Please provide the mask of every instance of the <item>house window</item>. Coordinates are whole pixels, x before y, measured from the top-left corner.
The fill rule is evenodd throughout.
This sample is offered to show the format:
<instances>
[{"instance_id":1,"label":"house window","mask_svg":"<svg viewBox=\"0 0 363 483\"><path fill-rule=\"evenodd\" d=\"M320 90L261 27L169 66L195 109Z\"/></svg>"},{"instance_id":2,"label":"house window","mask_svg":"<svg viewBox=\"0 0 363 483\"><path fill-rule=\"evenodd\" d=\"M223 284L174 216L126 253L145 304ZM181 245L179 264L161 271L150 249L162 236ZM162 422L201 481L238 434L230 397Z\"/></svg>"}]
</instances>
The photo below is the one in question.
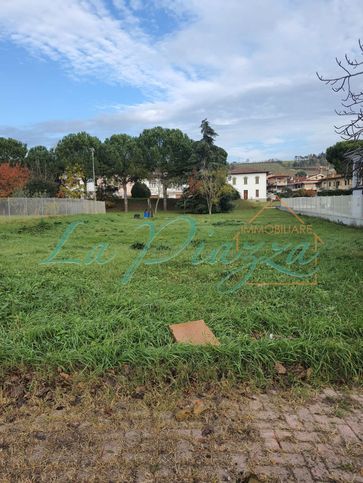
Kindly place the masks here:
<instances>
[{"instance_id":1,"label":"house window","mask_svg":"<svg viewBox=\"0 0 363 483\"><path fill-rule=\"evenodd\" d=\"M256 198L259 198L259 191L260 190L256 189Z\"/></svg>"},{"instance_id":2,"label":"house window","mask_svg":"<svg viewBox=\"0 0 363 483\"><path fill-rule=\"evenodd\" d=\"M331 183L330 180L328 184L329 186L330 187L331 187Z\"/></svg>"},{"instance_id":3,"label":"house window","mask_svg":"<svg viewBox=\"0 0 363 483\"><path fill-rule=\"evenodd\" d=\"M336 188L339 188L339 181L337 181L336 184Z\"/></svg>"},{"instance_id":4,"label":"house window","mask_svg":"<svg viewBox=\"0 0 363 483\"><path fill-rule=\"evenodd\" d=\"M235 185L236 185L236 180L237 182L236 177L233 177L232 180L232 184Z\"/></svg>"},{"instance_id":5,"label":"house window","mask_svg":"<svg viewBox=\"0 0 363 483\"><path fill-rule=\"evenodd\" d=\"M348 185L348 180L346 179L344 180L345 186Z\"/></svg>"},{"instance_id":6,"label":"house window","mask_svg":"<svg viewBox=\"0 0 363 483\"><path fill-rule=\"evenodd\" d=\"M248 183L248 178L246 175L244 178L244 184L247 185Z\"/></svg>"},{"instance_id":7,"label":"house window","mask_svg":"<svg viewBox=\"0 0 363 483\"><path fill-rule=\"evenodd\" d=\"M261 177L257 176L255 178L255 184L259 184L259 180L260 178Z\"/></svg>"}]
</instances>

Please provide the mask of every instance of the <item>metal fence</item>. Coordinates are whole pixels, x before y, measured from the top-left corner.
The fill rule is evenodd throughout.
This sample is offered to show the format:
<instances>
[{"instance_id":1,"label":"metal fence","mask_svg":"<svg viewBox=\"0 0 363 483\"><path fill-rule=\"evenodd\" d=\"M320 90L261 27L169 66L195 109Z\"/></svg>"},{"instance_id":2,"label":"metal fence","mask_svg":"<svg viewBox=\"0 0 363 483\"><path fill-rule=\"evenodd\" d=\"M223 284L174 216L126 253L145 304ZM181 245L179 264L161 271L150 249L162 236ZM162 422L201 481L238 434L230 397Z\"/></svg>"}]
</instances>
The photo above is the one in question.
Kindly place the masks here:
<instances>
[{"instance_id":1,"label":"metal fence","mask_svg":"<svg viewBox=\"0 0 363 483\"><path fill-rule=\"evenodd\" d=\"M102 213L106 212L104 201L83 200L75 199L43 198L0 198L0 216L36 216L59 215L91 214Z\"/></svg>"},{"instance_id":2,"label":"metal fence","mask_svg":"<svg viewBox=\"0 0 363 483\"><path fill-rule=\"evenodd\" d=\"M285 211L288 207L297 213L304 215L315 216L350 225L354 225L363 226L363 197L360 191L358 191L352 195L336 196L327 196L305 197L289 198L283 199L281 209Z\"/></svg>"}]
</instances>

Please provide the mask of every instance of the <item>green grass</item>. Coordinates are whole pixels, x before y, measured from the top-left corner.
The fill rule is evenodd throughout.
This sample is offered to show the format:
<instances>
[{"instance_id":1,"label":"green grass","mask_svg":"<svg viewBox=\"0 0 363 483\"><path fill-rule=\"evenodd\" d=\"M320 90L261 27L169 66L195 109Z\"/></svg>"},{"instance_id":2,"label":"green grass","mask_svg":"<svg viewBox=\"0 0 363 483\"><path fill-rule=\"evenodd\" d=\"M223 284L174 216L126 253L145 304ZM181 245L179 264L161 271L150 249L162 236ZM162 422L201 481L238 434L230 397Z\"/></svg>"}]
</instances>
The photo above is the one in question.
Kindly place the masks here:
<instances>
[{"instance_id":1,"label":"green grass","mask_svg":"<svg viewBox=\"0 0 363 483\"><path fill-rule=\"evenodd\" d=\"M192 242L181 254L165 263L139 266L128 284L122 284L121 279L147 242L147 228L137 229L145 220L133 220L133 214L82 215L66 217L0 219L0 367L6 372L15 368L28 367L41 371L54 369L95 371L99 373L128 364L141 377L167 381L216 378L227 376L263 383L275 376L274 364L278 360L288 368L287 381L298 365L313 369L313 381L347 382L358 381L362 373L363 347L362 340L363 306L363 231L312 218L303 218L325 242L320 249L320 268L317 286L261 286L245 285L233 292L225 293L218 289L218 284L226 274L226 267L219 263L192 265L192 257L200 242L205 241L205 254L233 238L241 225L258 211L252 204L228 215L194 216L198 230ZM174 344L167 325L203 318L222 343L218 348ZM109 243L105 256L115 256L110 263L83 265L69 264L41 265L41 261L48 257L68 225L75 221L82 221L57 257L83 258L95 244ZM187 225L181 221L164 230L152 246L146 258L170 256L186 237ZM257 223L296 224L296 220L288 214L269 208L258 218ZM253 281L293 282L297 280L261 265L254 275ZM274 237L261 235L244 235L250 242L265 241L262 252L268 255ZM158 228L179 215L169 213L160 215L153 221ZM237 273L225 287L230 288L244 275ZM296 242L307 238L303 235L288 237Z\"/></svg>"}]
</instances>

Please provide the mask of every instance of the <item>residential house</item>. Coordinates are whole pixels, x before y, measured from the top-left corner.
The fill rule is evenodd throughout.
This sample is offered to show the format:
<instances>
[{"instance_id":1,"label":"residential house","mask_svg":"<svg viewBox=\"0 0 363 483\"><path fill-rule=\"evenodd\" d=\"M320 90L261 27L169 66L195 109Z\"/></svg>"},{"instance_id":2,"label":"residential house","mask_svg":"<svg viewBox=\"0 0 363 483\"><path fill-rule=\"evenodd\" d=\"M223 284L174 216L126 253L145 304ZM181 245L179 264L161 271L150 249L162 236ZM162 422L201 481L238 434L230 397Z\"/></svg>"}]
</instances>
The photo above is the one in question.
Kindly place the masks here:
<instances>
[{"instance_id":1,"label":"residential house","mask_svg":"<svg viewBox=\"0 0 363 483\"><path fill-rule=\"evenodd\" d=\"M320 189L323 190L334 190L338 189L343 190L347 190L352 189L352 179L347 179L342 175L334 175L336 176L327 177L321 180L320 185Z\"/></svg>"},{"instance_id":2,"label":"residential house","mask_svg":"<svg viewBox=\"0 0 363 483\"><path fill-rule=\"evenodd\" d=\"M325 176L322 172L310 175L307 176L307 179L317 181L319 181L325 178L326 178L326 174Z\"/></svg>"},{"instance_id":3,"label":"residential house","mask_svg":"<svg viewBox=\"0 0 363 483\"><path fill-rule=\"evenodd\" d=\"M268 171L262 170L258 170L255 168L241 167L237 167L230 170L227 182L235 188L239 193L242 199L249 200L265 201L267 198L267 177Z\"/></svg>"},{"instance_id":4,"label":"residential house","mask_svg":"<svg viewBox=\"0 0 363 483\"><path fill-rule=\"evenodd\" d=\"M267 176L267 188L268 194L273 195L271 194L278 193L282 193L286 191L288 182L290 178L290 175L280 174L272 174Z\"/></svg>"},{"instance_id":5,"label":"residential house","mask_svg":"<svg viewBox=\"0 0 363 483\"><path fill-rule=\"evenodd\" d=\"M144 184L149 187L151 194L151 198L163 197L163 189L161 181L158 179L154 179L150 180L143 180ZM186 185L182 186L173 185L167 188L167 198L181 198L185 186Z\"/></svg>"},{"instance_id":6,"label":"residential house","mask_svg":"<svg viewBox=\"0 0 363 483\"><path fill-rule=\"evenodd\" d=\"M151 198L163 197L163 190L162 185L160 180L156 179L148 180L146 179L141 181L143 183L150 189L151 194ZM168 198L180 198L182 195L184 187L182 186L171 186L167 188L167 192ZM130 197L132 196L132 188L134 184L132 181L127 184L127 196ZM123 190L120 186L115 194L118 197L123 198Z\"/></svg>"},{"instance_id":7,"label":"residential house","mask_svg":"<svg viewBox=\"0 0 363 483\"><path fill-rule=\"evenodd\" d=\"M287 189L294 191L300 190L304 190L309 192L311 194L316 194L319 188L321 180L317 179L310 179L310 177L306 177L304 176L302 177L296 176L291 178L290 178L287 184Z\"/></svg>"}]
</instances>

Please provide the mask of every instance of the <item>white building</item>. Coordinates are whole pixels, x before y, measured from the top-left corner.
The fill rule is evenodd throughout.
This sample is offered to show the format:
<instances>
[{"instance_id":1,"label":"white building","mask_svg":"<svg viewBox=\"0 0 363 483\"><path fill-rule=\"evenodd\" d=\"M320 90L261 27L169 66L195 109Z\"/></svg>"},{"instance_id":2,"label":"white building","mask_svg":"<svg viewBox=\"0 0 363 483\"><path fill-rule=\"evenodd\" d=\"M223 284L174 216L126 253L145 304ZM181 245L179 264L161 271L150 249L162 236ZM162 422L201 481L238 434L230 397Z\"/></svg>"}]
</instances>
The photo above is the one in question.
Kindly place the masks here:
<instances>
[{"instance_id":1,"label":"white building","mask_svg":"<svg viewBox=\"0 0 363 483\"><path fill-rule=\"evenodd\" d=\"M266 201L267 197L267 177L268 171L258 170L252 168L244 167L239 168L237 167L231 170L227 179L228 183L232 185L240 194L241 198L247 200Z\"/></svg>"},{"instance_id":2,"label":"white building","mask_svg":"<svg viewBox=\"0 0 363 483\"><path fill-rule=\"evenodd\" d=\"M151 198L163 197L163 189L161 181L158 179L154 179L152 180L145 180L141 181L146 184L145 185L149 187L151 194ZM183 186L179 186L173 185L167 188L167 194L168 198L179 198L182 196L185 185Z\"/></svg>"}]
</instances>

